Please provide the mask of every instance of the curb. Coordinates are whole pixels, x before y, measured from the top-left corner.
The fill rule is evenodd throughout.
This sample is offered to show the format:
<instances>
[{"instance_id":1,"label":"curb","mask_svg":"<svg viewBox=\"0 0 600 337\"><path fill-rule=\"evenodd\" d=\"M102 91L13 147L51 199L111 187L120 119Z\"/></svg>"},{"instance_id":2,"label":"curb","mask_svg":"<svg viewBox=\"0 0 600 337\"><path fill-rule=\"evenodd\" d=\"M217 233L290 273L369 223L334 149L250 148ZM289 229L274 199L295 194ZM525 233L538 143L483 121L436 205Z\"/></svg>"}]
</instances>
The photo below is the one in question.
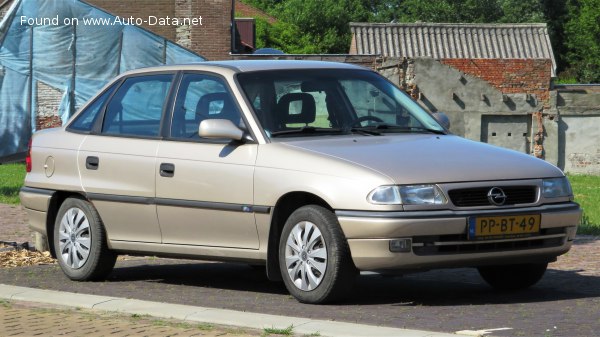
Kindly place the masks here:
<instances>
[{"instance_id":1,"label":"curb","mask_svg":"<svg viewBox=\"0 0 600 337\"><path fill-rule=\"evenodd\" d=\"M258 329L269 328L285 329L293 324L294 334L313 334L318 332L321 336L338 337L447 337L466 336L454 334L374 326L359 324L282 316L194 306L164 303L112 297L30 288L0 284L0 299L33 302L104 311L143 315L189 321Z\"/></svg>"}]
</instances>

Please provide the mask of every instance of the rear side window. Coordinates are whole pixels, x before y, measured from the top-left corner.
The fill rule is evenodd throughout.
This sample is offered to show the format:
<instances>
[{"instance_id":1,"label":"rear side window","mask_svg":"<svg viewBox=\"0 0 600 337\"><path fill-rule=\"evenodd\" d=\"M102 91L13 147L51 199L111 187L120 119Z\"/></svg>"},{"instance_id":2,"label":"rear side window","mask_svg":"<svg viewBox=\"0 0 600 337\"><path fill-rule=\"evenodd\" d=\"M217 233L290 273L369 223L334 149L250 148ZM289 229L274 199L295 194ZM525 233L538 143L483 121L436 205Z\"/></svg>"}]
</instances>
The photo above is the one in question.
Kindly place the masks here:
<instances>
[{"instance_id":1,"label":"rear side window","mask_svg":"<svg viewBox=\"0 0 600 337\"><path fill-rule=\"evenodd\" d=\"M161 118L166 99L174 76L170 74L162 74L160 75L154 75L135 77L127 79L116 92L111 99L107 106L102 129L102 134L117 135L145 136L154 137L159 135Z\"/></svg>"},{"instance_id":2,"label":"rear side window","mask_svg":"<svg viewBox=\"0 0 600 337\"><path fill-rule=\"evenodd\" d=\"M91 131L98 117L101 113L101 109L114 90L115 84L101 95L91 104L86 107L85 110L80 113L70 125L69 129L83 132L87 132Z\"/></svg>"}]
</instances>

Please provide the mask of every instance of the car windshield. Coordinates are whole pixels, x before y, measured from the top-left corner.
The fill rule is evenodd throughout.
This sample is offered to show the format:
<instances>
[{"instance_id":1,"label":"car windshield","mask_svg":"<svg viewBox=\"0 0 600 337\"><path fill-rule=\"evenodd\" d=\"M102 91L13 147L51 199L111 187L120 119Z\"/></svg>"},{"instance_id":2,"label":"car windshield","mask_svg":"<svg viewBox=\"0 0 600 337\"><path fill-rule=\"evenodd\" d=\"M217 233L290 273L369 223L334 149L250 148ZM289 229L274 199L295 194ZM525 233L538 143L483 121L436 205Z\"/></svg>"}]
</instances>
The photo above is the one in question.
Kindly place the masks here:
<instances>
[{"instance_id":1,"label":"car windshield","mask_svg":"<svg viewBox=\"0 0 600 337\"><path fill-rule=\"evenodd\" d=\"M444 128L407 95L380 75L368 70L329 69L307 70L297 70L252 72L239 74L237 78L245 94L268 137L293 137L357 133L367 136L374 136L390 133L424 132L445 134Z\"/></svg>"}]
</instances>

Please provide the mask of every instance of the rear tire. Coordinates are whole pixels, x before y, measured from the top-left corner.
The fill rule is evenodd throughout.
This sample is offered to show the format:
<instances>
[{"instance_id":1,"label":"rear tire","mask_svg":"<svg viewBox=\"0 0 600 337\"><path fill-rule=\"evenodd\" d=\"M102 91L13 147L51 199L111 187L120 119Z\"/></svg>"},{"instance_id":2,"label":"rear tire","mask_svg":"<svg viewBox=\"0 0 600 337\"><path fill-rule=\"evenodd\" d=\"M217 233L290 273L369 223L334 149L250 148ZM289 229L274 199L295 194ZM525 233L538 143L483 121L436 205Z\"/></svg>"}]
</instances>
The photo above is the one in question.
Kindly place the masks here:
<instances>
[{"instance_id":1,"label":"rear tire","mask_svg":"<svg viewBox=\"0 0 600 337\"><path fill-rule=\"evenodd\" d=\"M489 266L479 267L478 270L482 278L492 287L499 290L516 290L528 288L538 282L543 276L547 268L548 263L540 263L538 264L519 264L511 265Z\"/></svg>"},{"instance_id":2,"label":"rear tire","mask_svg":"<svg viewBox=\"0 0 600 337\"><path fill-rule=\"evenodd\" d=\"M104 227L97 211L91 203L81 198L71 197L64 201L58 212L54 228L54 248L58 262L65 275L72 280L85 281L102 280L111 272L116 262L117 254L108 249Z\"/></svg>"},{"instance_id":3,"label":"rear tire","mask_svg":"<svg viewBox=\"0 0 600 337\"><path fill-rule=\"evenodd\" d=\"M341 299L351 290L357 272L352 262L348 245L335 215L330 211L320 206L311 205L300 208L293 212L285 223L280 240L279 249L279 262L282 276L286 287L292 296L302 303L316 304L335 301Z\"/></svg>"}]
</instances>

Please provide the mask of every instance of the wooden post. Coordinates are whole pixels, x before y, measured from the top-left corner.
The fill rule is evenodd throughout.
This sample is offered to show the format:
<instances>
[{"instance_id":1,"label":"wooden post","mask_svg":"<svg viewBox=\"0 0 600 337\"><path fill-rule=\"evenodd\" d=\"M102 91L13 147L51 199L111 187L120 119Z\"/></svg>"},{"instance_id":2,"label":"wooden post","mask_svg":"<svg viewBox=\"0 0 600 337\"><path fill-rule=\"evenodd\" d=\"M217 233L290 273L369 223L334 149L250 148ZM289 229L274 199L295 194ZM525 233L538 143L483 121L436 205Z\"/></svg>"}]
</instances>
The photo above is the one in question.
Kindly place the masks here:
<instances>
[{"instance_id":1,"label":"wooden post","mask_svg":"<svg viewBox=\"0 0 600 337\"><path fill-rule=\"evenodd\" d=\"M35 235L35 241L34 245L36 250L40 252L48 251L49 249L48 241L46 236L45 236L40 233L36 232Z\"/></svg>"}]
</instances>

